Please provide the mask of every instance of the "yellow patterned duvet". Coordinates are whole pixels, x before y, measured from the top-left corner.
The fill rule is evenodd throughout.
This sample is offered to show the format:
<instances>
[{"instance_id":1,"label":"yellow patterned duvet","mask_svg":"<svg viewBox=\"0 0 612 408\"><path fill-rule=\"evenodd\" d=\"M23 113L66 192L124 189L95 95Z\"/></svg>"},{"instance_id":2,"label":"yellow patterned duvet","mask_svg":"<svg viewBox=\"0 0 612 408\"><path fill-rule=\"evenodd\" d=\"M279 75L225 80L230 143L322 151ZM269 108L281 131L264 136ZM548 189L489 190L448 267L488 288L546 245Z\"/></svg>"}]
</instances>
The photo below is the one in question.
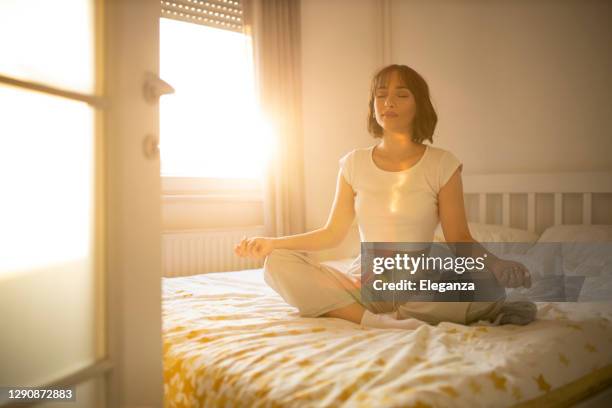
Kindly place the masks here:
<instances>
[{"instance_id":1,"label":"yellow patterned duvet","mask_svg":"<svg viewBox=\"0 0 612 408\"><path fill-rule=\"evenodd\" d=\"M583 397L612 379L612 311L609 305L546 303L539 305L538 321L526 326L466 326L450 323L421 327L415 331L367 329L343 320L328 318L302 318L263 282L262 270L245 271L163 279L163 353L166 407L303 407L319 406L342 407L490 407L519 405L544 406Z\"/></svg>"}]
</instances>

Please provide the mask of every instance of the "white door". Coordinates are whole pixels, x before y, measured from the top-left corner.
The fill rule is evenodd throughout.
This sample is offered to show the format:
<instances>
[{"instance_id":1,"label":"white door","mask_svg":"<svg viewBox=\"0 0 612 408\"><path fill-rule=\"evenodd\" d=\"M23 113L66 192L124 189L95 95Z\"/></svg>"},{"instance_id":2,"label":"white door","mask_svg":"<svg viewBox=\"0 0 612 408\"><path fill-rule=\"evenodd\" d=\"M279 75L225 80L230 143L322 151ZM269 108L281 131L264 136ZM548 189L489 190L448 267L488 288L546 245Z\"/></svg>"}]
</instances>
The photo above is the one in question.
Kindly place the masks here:
<instances>
[{"instance_id":1,"label":"white door","mask_svg":"<svg viewBox=\"0 0 612 408\"><path fill-rule=\"evenodd\" d=\"M158 104L145 99L143 89L147 76L158 73L159 0L120 1L114 0L1 0L0 9L0 385L6 386L0 394L0 406L7 400L9 388L58 386L75 390L76 403L66 404L75 407L162 406L163 396L161 342L161 315L160 176L156 143L158 131Z\"/></svg>"}]
</instances>

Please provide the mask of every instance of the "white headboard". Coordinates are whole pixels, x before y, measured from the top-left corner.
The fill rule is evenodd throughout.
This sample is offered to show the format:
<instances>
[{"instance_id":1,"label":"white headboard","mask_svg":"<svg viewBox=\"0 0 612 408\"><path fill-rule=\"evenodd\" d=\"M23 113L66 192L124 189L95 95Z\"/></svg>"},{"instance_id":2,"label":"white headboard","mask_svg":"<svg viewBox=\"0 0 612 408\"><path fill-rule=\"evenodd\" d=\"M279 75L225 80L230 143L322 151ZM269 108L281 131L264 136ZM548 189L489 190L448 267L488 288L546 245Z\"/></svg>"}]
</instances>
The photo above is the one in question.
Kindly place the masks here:
<instances>
[{"instance_id":1,"label":"white headboard","mask_svg":"<svg viewBox=\"0 0 612 408\"><path fill-rule=\"evenodd\" d=\"M551 225L572 224L612 224L612 172L591 172L587 173L562 173L463 175L463 181L467 216L469 221L492 224L496 224L525 229L539 233Z\"/></svg>"}]
</instances>

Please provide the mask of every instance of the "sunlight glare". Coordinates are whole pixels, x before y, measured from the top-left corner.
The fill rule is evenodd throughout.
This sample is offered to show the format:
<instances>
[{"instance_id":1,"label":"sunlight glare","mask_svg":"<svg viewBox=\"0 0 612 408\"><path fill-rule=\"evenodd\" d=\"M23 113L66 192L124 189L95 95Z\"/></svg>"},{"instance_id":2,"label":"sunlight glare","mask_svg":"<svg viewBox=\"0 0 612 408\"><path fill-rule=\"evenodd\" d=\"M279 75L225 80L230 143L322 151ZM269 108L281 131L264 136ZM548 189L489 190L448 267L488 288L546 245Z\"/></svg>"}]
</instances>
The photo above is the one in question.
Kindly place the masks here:
<instances>
[{"instance_id":1,"label":"sunlight glare","mask_svg":"<svg viewBox=\"0 0 612 408\"><path fill-rule=\"evenodd\" d=\"M84 93L93 93L95 81L94 70L95 61L94 50L94 16L95 2L91 0L1 0L0 5L0 75L42 83L56 87Z\"/></svg>"},{"instance_id":2,"label":"sunlight glare","mask_svg":"<svg viewBox=\"0 0 612 408\"><path fill-rule=\"evenodd\" d=\"M0 205L0 278L5 277L10 273L25 269L87 258L91 252L93 228L93 177L94 173L93 146L93 110L84 103L0 85L0 109L3 113L3 119L0 123L0 185L3 195Z\"/></svg>"},{"instance_id":3,"label":"sunlight glare","mask_svg":"<svg viewBox=\"0 0 612 408\"><path fill-rule=\"evenodd\" d=\"M209 27L161 18L160 23L160 65L161 77L175 88L176 93L162 98L160 102L160 143L162 176L179 177L245 178L259 178L264 170L273 145L269 129L259 112L255 90L251 49L248 39L242 34Z\"/></svg>"}]
</instances>

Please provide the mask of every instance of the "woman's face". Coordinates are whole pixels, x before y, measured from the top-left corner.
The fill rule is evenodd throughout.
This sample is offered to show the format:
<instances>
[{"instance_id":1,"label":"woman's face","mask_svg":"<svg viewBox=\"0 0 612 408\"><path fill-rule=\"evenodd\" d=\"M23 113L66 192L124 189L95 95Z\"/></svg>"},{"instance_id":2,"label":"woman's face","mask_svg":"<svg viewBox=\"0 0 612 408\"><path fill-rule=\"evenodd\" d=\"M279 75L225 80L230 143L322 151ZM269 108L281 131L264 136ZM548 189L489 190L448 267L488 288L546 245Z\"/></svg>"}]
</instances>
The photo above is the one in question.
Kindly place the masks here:
<instances>
[{"instance_id":1,"label":"woman's face","mask_svg":"<svg viewBox=\"0 0 612 408\"><path fill-rule=\"evenodd\" d=\"M412 129L412 123L416 113L416 105L414 97L411 91L402 83L398 71L392 71L389 76L386 87L383 85L375 90L375 101L374 103L376 119L378 123L384 130L392 132L410 132Z\"/></svg>"}]
</instances>

